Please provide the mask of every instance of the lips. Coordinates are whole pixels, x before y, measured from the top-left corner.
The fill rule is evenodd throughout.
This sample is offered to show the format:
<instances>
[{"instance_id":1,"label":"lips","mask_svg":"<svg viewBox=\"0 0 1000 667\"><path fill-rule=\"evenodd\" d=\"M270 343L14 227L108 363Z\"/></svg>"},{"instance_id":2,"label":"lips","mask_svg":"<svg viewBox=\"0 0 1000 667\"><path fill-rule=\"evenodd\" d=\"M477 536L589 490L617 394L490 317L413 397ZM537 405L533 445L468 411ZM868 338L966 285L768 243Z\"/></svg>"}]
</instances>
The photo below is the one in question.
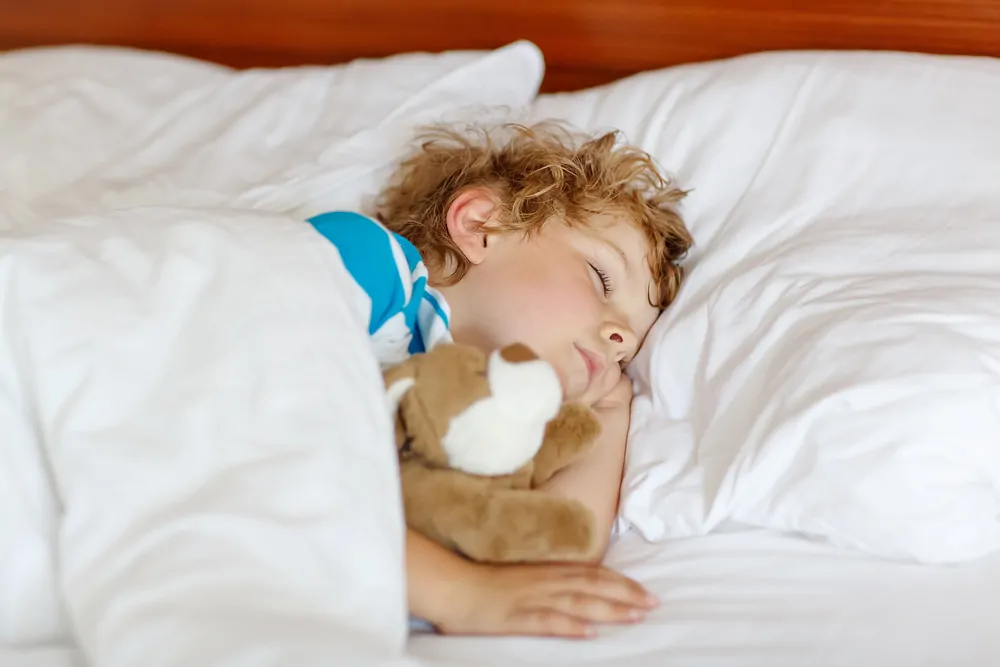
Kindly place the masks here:
<instances>
[{"instance_id":1,"label":"lips","mask_svg":"<svg viewBox=\"0 0 1000 667\"><path fill-rule=\"evenodd\" d=\"M584 362L587 372L587 388L593 385L595 378L604 370L604 363L602 359L593 353L585 349L575 345Z\"/></svg>"}]
</instances>

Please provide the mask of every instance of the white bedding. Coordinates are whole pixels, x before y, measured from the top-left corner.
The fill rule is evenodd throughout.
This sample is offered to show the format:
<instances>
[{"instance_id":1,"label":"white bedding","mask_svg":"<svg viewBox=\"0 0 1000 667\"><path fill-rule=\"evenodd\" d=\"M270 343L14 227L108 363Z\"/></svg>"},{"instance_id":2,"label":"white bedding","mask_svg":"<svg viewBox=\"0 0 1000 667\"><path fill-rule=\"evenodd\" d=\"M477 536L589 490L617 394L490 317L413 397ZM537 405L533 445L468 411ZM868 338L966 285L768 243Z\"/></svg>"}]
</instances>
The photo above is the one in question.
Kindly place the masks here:
<instances>
[{"instance_id":1,"label":"white bedding","mask_svg":"<svg viewBox=\"0 0 1000 667\"><path fill-rule=\"evenodd\" d=\"M218 664L379 664L663 666L668 665L987 667L1000 663L1000 640L992 629L1000 606L1000 554L946 568L876 558L966 561L994 548L1000 458L995 434L997 241L1000 161L1000 62L887 54L777 54L656 72L595 91L541 98L525 115L565 117L585 128L621 127L694 190L685 208L697 240L689 282L636 365L638 388L623 496L623 535L610 560L660 593L664 605L642 626L606 630L597 642L413 637L406 657L400 531L392 458L385 423L376 411L377 376L350 321L356 305L331 250L306 233L301 217L328 208L356 206L375 191L416 123L471 113L469 107L521 107L534 96L542 68L537 50L524 43L489 54L445 54L334 68L239 74L191 61L115 51L42 51L0 56L0 356L0 646L0 665L104 666ZM914 258L910 234L934 240L913 270L928 287L906 302L906 357L938 373L949 359L964 372L955 376L973 397L929 424L962 440L934 439L907 416L934 420L934 396L882 421L858 411L823 412L840 398L786 369L783 382L733 341L748 341L786 358L830 342L757 325L775 313L808 319L819 295L789 289L788 276L823 285L823 271L898 271ZM898 349L857 337L848 356L823 362L858 384ZM932 303L944 330L965 332L947 349L915 315ZM961 300L942 299L936 258L953 267ZM846 457L823 428L797 433L805 423L852 428ZM152 472L131 457L139 441L158 461ZM779 535L786 528L855 550ZM874 470L868 494L855 495L852 484ZM810 410L779 410L804 391ZM890 363L891 382L921 377ZM94 224L114 232L114 241L96 242ZM867 331L887 325L877 317L863 321ZM963 302L979 321L963 320Z\"/></svg>"},{"instance_id":2,"label":"white bedding","mask_svg":"<svg viewBox=\"0 0 1000 667\"><path fill-rule=\"evenodd\" d=\"M1000 558L957 567L902 565L851 554L829 547L762 531L719 534L653 546L631 533L612 549L610 563L646 583L664 602L642 625L603 628L596 640L579 642L545 639L414 636L409 645L412 660L429 667L994 667L1000 654L1000 636L995 632L995 620L1000 612ZM0 667L76 667L77 654L70 648L0 652Z\"/></svg>"},{"instance_id":3,"label":"white bedding","mask_svg":"<svg viewBox=\"0 0 1000 667\"><path fill-rule=\"evenodd\" d=\"M578 642L543 639L447 638L419 636L409 642L412 655L426 664L444 667L878 667L993 667L1000 656L1000 641L995 621L1000 610L1000 556L959 567L902 565L764 531L744 531L651 545L631 532L612 549L608 562L647 584L663 603L642 625L602 628L597 640Z\"/></svg>"},{"instance_id":4,"label":"white bedding","mask_svg":"<svg viewBox=\"0 0 1000 667\"><path fill-rule=\"evenodd\" d=\"M304 222L272 215L157 207L42 223L0 239L0 300L4 305L0 343L0 430L4 435L4 465L0 467L4 557L0 617L6 641L75 640L93 664L103 666L209 664L325 664L330 657L364 664L401 658L406 618L399 497L390 427L378 365L368 345L363 299L332 246Z\"/></svg>"}]
</instances>

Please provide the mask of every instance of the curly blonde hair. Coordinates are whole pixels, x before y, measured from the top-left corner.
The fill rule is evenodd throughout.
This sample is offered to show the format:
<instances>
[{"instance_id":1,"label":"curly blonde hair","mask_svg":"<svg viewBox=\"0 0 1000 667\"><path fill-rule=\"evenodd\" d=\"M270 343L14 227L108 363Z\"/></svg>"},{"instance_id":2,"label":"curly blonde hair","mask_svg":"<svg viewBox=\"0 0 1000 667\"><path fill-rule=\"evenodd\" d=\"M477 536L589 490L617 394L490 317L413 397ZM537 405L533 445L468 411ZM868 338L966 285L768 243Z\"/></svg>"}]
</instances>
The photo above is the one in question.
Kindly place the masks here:
<instances>
[{"instance_id":1,"label":"curly blonde hair","mask_svg":"<svg viewBox=\"0 0 1000 667\"><path fill-rule=\"evenodd\" d=\"M420 148L404 160L375 204L375 215L386 227L411 241L420 251L435 283L448 285L461 280L471 264L451 238L446 221L447 212L460 193L473 187L486 187L495 195L501 208L498 229L490 229L488 233L507 232L535 233L555 215L573 225L587 225L588 217L613 210L621 213L644 232L648 247L647 260L659 294L649 302L664 309L674 300L684 274L680 263L693 241L674 205L687 194L659 172L649 154L620 142L617 131L576 141L570 132L553 122L528 127L520 125L502 125L507 140L498 142L489 129L478 127L461 131L444 127L429 128L421 136Z\"/></svg>"}]
</instances>

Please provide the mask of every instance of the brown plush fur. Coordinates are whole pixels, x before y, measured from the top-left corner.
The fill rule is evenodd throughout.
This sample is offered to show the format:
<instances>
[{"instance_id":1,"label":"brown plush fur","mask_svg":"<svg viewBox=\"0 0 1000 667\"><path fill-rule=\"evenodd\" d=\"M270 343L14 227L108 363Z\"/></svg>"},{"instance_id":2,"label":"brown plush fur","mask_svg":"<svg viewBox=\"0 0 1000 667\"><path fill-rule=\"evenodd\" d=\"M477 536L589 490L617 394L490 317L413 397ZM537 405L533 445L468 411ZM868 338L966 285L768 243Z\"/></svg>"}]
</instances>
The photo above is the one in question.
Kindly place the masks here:
<instances>
[{"instance_id":1,"label":"brown plush fur","mask_svg":"<svg viewBox=\"0 0 1000 667\"><path fill-rule=\"evenodd\" d=\"M591 410L579 405L565 405L547 427L543 442L534 459L512 474L501 476L477 476L448 467L447 457L440 444L451 420L476 401L489 395L486 355L470 346L441 345L428 353L415 356L386 372L386 387L402 378L411 377L415 384L402 399L395 419L406 521L409 526L433 540L472 559L485 562L525 562L586 560L593 556L596 544L593 514L581 503L537 490L540 485L591 449L601 427ZM507 361L527 361L537 357L525 346L512 346L501 351Z\"/></svg>"}]
</instances>

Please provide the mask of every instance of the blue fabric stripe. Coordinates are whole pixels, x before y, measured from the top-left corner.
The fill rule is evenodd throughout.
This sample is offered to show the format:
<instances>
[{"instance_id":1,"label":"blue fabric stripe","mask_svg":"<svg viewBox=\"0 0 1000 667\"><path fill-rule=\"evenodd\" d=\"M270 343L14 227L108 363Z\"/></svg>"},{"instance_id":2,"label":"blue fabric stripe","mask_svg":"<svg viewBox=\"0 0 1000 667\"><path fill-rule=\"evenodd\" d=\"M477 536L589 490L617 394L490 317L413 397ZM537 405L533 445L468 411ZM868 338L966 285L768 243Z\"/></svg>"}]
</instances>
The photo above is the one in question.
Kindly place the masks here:
<instances>
[{"instance_id":1,"label":"blue fabric stripe","mask_svg":"<svg viewBox=\"0 0 1000 667\"><path fill-rule=\"evenodd\" d=\"M346 268L371 299L372 309L369 325L369 334L373 334L390 318L405 307L405 294L393 254L390 235L379 225L365 216L351 212L328 212L310 218L309 222L326 238L337 247Z\"/></svg>"},{"instance_id":2,"label":"blue fabric stripe","mask_svg":"<svg viewBox=\"0 0 1000 667\"><path fill-rule=\"evenodd\" d=\"M403 237L388 230L378 222L359 213L340 211L320 214L309 219L313 227L337 248L345 267L372 302L368 328L375 341L376 351L389 359L398 359L400 354L415 354L425 352L428 347L450 339L446 302L429 286L421 255L413 244Z\"/></svg>"},{"instance_id":3,"label":"blue fabric stripe","mask_svg":"<svg viewBox=\"0 0 1000 667\"><path fill-rule=\"evenodd\" d=\"M413 273L418 265L422 262L422 258L419 252L413 244L406 238L396 233L392 233L398 242L407 260L410 272Z\"/></svg>"},{"instance_id":4,"label":"blue fabric stripe","mask_svg":"<svg viewBox=\"0 0 1000 667\"><path fill-rule=\"evenodd\" d=\"M411 354L419 354L426 351L426 345L419 327L414 327L411 329L412 335L408 348L408 352Z\"/></svg>"},{"instance_id":5,"label":"blue fabric stripe","mask_svg":"<svg viewBox=\"0 0 1000 667\"><path fill-rule=\"evenodd\" d=\"M423 297L433 308L438 316L444 323L446 328L450 326L449 318L435 296L431 293L425 292Z\"/></svg>"},{"instance_id":6,"label":"blue fabric stripe","mask_svg":"<svg viewBox=\"0 0 1000 667\"><path fill-rule=\"evenodd\" d=\"M404 317L407 327L413 332L413 336L409 350L412 354L425 351L420 329L417 325L417 318L420 304L426 289L427 280L426 277L420 277L413 284L410 301L404 308Z\"/></svg>"}]
</instances>

